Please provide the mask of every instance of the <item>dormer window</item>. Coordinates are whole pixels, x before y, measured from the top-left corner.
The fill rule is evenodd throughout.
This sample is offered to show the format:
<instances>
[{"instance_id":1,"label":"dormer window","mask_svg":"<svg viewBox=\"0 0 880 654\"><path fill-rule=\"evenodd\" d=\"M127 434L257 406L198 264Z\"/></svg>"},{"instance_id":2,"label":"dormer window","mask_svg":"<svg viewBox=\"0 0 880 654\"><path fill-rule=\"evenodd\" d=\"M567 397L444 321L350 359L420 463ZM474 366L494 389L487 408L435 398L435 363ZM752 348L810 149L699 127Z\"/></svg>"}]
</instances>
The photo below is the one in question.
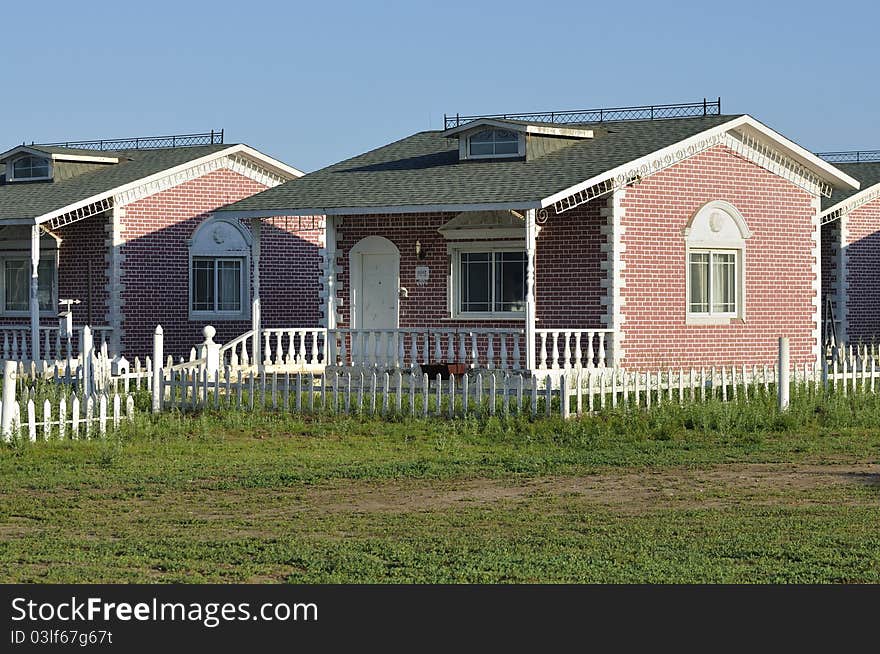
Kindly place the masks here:
<instances>
[{"instance_id":1,"label":"dormer window","mask_svg":"<svg viewBox=\"0 0 880 654\"><path fill-rule=\"evenodd\" d=\"M15 159L12 163L12 172L11 181L38 180L50 178L50 168L49 159L30 155L26 155Z\"/></svg>"},{"instance_id":2,"label":"dormer window","mask_svg":"<svg viewBox=\"0 0 880 654\"><path fill-rule=\"evenodd\" d=\"M493 157L507 157L520 155L520 133L510 130L494 128L477 131L468 138L468 158Z\"/></svg>"}]
</instances>

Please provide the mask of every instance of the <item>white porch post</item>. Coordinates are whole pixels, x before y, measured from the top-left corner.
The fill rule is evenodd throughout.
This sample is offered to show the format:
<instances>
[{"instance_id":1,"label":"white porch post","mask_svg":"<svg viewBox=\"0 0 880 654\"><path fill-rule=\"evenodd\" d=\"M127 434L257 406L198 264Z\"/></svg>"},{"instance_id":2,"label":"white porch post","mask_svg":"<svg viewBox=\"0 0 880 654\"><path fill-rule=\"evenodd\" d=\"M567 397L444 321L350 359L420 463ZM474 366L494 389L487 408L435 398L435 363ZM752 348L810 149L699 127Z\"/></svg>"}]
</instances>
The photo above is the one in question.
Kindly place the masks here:
<instances>
[{"instance_id":1,"label":"white porch post","mask_svg":"<svg viewBox=\"0 0 880 654\"><path fill-rule=\"evenodd\" d=\"M337 359L337 339L334 331L337 326L336 303L336 258L337 254L336 221L335 216L325 216L325 265L326 293L324 311L324 319L327 330L328 359L331 364L335 364Z\"/></svg>"},{"instance_id":2,"label":"white porch post","mask_svg":"<svg viewBox=\"0 0 880 654\"><path fill-rule=\"evenodd\" d=\"M536 368L536 340L535 336L536 314L535 281L536 227L535 219L536 215L535 209L528 209L525 216L526 242L526 285L525 308L526 369L533 372Z\"/></svg>"},{"instance_id":3,"label":"white porch post","mask_svg":"<svg viewBox=\"0 0 880 654\"><path fill-rule=\"evenodd\" d=\"M260 283L261 228L262 218L251 218L252 244L253 280L253 295L251 312L252 316L252 329L254 334L253 343L253 360L258 367L262 367L261 316Z\"/></svg>"},{"instance_id":4,"label":"white porch post","mask_svg":"<svg viewBox=\"0 0 880 654\"><path fill-rule=\"evenodd\" d=\"M327 296L325 299L325 313L326 327L329 329L335 329L337 325L336 306L336 259L337 253L336 220L336 216L327 216L325 219L325 230L326 262Z\"/></svg>"},{"instance_id":5,"label":"white porch post","mask_svg":"<svg viewBox=\"0 0 880 654\"><path fill-rule=\"evenodd\" d=\"M32 351L32 361L36 362L41 360L40 351L39 312L39 286L38 271L40 255L40 226L35 224L31 228L31 275L29 299L29 305L31 329Z\"/></svg>"}]
</instances>

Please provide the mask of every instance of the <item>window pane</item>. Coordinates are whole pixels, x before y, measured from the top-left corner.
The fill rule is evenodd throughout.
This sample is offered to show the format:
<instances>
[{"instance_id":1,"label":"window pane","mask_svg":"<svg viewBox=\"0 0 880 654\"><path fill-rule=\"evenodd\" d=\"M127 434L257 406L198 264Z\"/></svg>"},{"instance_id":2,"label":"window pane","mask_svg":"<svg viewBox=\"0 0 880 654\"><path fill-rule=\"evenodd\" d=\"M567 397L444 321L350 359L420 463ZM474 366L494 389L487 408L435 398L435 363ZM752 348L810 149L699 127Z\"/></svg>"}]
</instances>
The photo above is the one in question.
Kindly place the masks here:
<instances>
[{"instance_id":1,"label":"window pane","mask_svg":"<svg viewBox=\"0 0 880 654\"><path fill-rule=\"evenodd\" d=\"M712 253L712 311L716 313L733 313L736 309L736 294L735 290L736 272L736 258L734 253Z\"/></svg>"},{"instance_id":2,"label":"window pane","mask_svg":"<svg viewBox=\"0 0 880 654\"><path fill-rule=\"evenodd\" d=\"M13 163L13 177L24 179L38 177L44 177L48 176L48 160L41 158L28 156L20 158Z\"/></svg>"},{"instance_id":3,"label":"window pane","mask_svg":"<svg viewBox=\"0 0 880 654\"><path fill-rule=\"evenodd\" d=\"M465 252L460 255L461 259L460 312L485 312L490 311L490 272L491 259L489 253L477 253Z\"/></svg>"},{"instance_id":4,"label":"window pane","mask_svg":"<svg viewBox=\"0 0 880 654\"><path fill-rule=\"evenodd\" d=\"M241 261L222 260L217 262L218 288L218 292L217 311L232 311L237 312L241 311Z\"/></svg>"},{"instance_id":5,"label":"window pane","mask_svg":"<svg viewBox=\"0 0 880 654\"><path fill-rule=\"evenodd\" d=\"M494 148L492 143L479 143L471 142L470 149L470 155L490 155L494 153Z\"/></svg>"},{"instance_id":6,"label":"window pane","mask_svg":"<svg viewBox=\"0 0 880 654\"><path fill-rule=\"evenodd\" d=\"M53 311L55 308L54 287L55 277L55 262L53 258L39 261L38 272L38 291L39 307L40 311Z\"/></svg>"},{"instance_id":7,"label":"window pane","mask_svg":"<svg viewBox=\"0 0 880 654\"><path fill-rule=\"evenodd\" d=\"M7 260L5 263L5 311L29 311L29 287L28 262L21 260Z\"/></svg>"},{"instance_id":8,"label":"window pane","mask_svg":"<svg viewBox=\"0 0 880 654\"><path fill-rule=\"evenodd\" d=\"M483 130L476 133L471 136L470 139L472 143L491 143L494 139L494 130Z\"/></svg>"},{"instance_id":9,"label":"window pane","mask_svg":"<svg viewBox=\"0 0 880 654\"><path fill-rule=\"evenodd\" d=\"M214 261L203 259L193 259L192 282L192 311L212 311L215 309L214 302Z\"/></svg>"},{"instance_id":10,"label":"window pane","mask_svg":"<svg viewBox=\"0 0 880 654\"><path fill-rule=\"evenodd\" d=\"M524 311L526 257L524 252L497 252L495 256L495 311Z\"/></svg>"},{"instance_id":11,"label":"window pane","mask_svg":"<svg viewBox=\"0 0 880 654\"><path fill-rule=\"evenodd\" d=\"M518 151L518 135L515 131L495 129L493 130L483 130L472 135L469 139L470 155L516 154Z\"/></svg>"},{"instance_id":12,"label":"window pane","mask_svg":"<svg viewBox=\"0 0 880 654\"><path fill-rule=\"evenodd\" d=\"M709 269L709 253L692 252L690 255L690 287L689 310L692 313L708 313L709 309L708 283Z\"/></svg>"}]
</instances>

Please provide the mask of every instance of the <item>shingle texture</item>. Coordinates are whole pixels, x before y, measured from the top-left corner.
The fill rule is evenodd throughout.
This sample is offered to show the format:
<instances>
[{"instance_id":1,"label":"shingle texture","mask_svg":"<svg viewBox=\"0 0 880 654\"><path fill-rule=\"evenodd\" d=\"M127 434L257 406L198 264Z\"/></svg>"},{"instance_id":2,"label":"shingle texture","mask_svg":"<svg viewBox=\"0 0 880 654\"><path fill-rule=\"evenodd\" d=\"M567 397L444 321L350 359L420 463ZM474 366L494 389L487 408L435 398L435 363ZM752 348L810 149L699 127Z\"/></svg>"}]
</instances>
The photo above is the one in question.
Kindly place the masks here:
<instances>
[{"instance_id":1,"label":"shingle texture","mask_svg":"<svg viewBox=\"0 0 880 654\"><path fill-rule=\"evenodd\" d=\"M117 164L109 164L97 170L59 181L41 182L0 182L0 219L29 219L41 216L74 203L188 162L233 146L227 144L193 147L111 152L90 152L104 156L117 156L121 161Z\"/></svg>"},{"instance_id":2,"label":"shingle texture","mask_svg":"<svg viewBox=\"0 0 880 654\"><path fill-rule=\"evenodd\" d=\"M835 188L831 198L823 197L822 204L822 209L825 210L874 185L880 183L880 162L865 162L867 163L835 164L835 166L861 183L860 189L841 189Z\"/></svg>"},{"instance_id":3,"label":"shingle texture","mask_svg":"<svg viewBox=\"0 0 880 654\"><path fill-rule=\"evenodd\" d=\"M385 207L416 205L535 202L616 167L736 118L732 115L650 121L632 121L584 125L608 131L597 138L577 140L567 147L531 161L515 160L484 160L459 162L457 139L444 137L441 131L422 132L320 170L225 207L220 211L264 211Z\"/></svg>"}]
</instances>

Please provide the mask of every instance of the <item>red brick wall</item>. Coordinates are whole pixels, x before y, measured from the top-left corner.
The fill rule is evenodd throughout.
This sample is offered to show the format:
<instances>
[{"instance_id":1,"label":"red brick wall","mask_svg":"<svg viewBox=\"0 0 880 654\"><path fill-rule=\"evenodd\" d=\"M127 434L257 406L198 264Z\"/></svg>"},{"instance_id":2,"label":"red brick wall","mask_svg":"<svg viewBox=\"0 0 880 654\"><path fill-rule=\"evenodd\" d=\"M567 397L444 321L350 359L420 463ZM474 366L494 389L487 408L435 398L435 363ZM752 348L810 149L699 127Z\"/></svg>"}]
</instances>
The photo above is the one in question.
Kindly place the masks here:
<instances>
[{"instance_id":1,"label":"red brick wall","mask_svg":"<svg viewBox=\"0 0 880 654\"><path fill-rule=\"evenodd\" d=\"M127 357L143 356L151 351L153 331L158 323L164 327L166 353L178 356L187 354L192 346L202 340L203 321L188 321L188 240L209 212L224 204L255 194L267 187L227 169L221 169L126 206L123 221L123 276L124 350ZM283 218L263 223L261 245L261 293L263 326L318 326L320 318L318 246L323 237L323 228L296 234L297 219L290 219L291 228L287 229ZM211 321L217 330L216 340L222 343L250 329L250 320L244 321Z\"/></svg>"},{"instance_id":2,"label":"red brick wall","mask_svg":"<svg viewBox=\"0 0 880 654\"><path fill-rule=\"evenodd\" d=\"M360 239L375 235L382 236L393 242L400 252L400 284L408 290L408 298L400 300L400 327L524 328L524 321L449 320L447 293L449 258L446 239L436 230L458 214L450 213L425 213L370 216L344 216L337 221L338 279L341 301L339 327L350 326L350 291L349 252ZM604 255L600 249L606 238L600 231L599 202L558 216L553 216L542 226L537 240L536 277L537 327L603 327L599 317L603 314L601 280L606 273L599 267ZM415 279L415 268L420 265L430 266L430 280L425 286L417 286ZM420 261L415 254L416 240L421 243L425 258ZM570 257L571 248L577 248L578 257ZM485 342L481 338L477 349L484 350ZM525 357L524 341L520 341L521 353Z\"/></svg>"},{"instance_id":3,"label":"red brick wall","mask_svg":"<svg viewBox=\"0 0 880 654\"><path fill-rule=\"evenodd\" d=\"M753 364L770 363L776 359L778 336L790 337L792 362L813 362L814 307L812 238L813 232L811 195L794 185L737 156L721 145L644 179L626 190L622 223L626 230L623 236L626 286L624 290L624 365L635 369L662 366ZM753 234L746 244L746 321L722 326L686 325L685 242L681 232L688 220L706 201L725 200L739 208Z\"/></svg>"},{"instance_id":4,"label":"red brick wall","mask_svg":"<svg viewBox=\"0 0 880 654\"><path fill-rule=\"evenodd\" d=\"M864 205L851 212L845 217L847 230L846 267L847 296L846 300L847 336L849 341L856 342L860 340L867 341L880 336L880 198Z\"/></svg>"},{"instance_id":5,"label":"red brick wall","mask_svg":"<svg viewBox=\"0 0 880 654\"><path fill-rule=\"evenodd\" d=\"M59 251L58 278L58 299L79 299L82 303L73 307L75 324L85 324L88 316L89 285L91 287L91 313L94 325L104 325L107 308L107 264L105 258L105 241L107 237L106 226L110 224L108 214L99 214L58 229L54 233L62 239ZM0 325L30 325L28 316L22 317L0 317ZM41 317L41 324L45 326L54 326L58 324L57 317ZM17 255L29 257L29 248L14 252ZM88 273L91 265L91 285ZM58 307L53 307L53 313L58 311Z\"/></svg>"},{"instance_id":6,"label":"red brick wall","mask_svg":"<svg viewBox=\"0 0 880 654\"><path fill-rule=\"evenodd\" d=\"M547 222L541 227L537 241L536 268L537 328L602 328L606 326L601 319L606 313L606 307L600 303L605 291L600 285L608 273L600 266L607 256L601 249L608 237L600 229L608 220L600 216L600 210L606 203L604 199L598 199L557 216L551 210Z\"/></svg>"},{"instance_id":7,"label":"red brick wall","mask_svg":"<svg viewBox=\"0 0 880 654\"><path fill-rule=\"evenodd\" d=\"M458 214L448 213L427 213L372 216L346 216L337 221L338 279L341 289L340 326L349 326L349 252L358 241L369 236L382 236L393 242L400 252L400 284L408 289L409 297L400 301L400 323L402 327L418 327L442 325L470 327L511 326L522 327L522 321L448 321L447 278L449 268L448 241L436 230ZM600 249L606 237L600 234L598 202L559 216L552 216L541 228L537 241L536 268L536 295L538 327L599 327L602 313L600 282L605 273L599 268L604 255ZM430 266L430 282L420 287L415 282L415 268L419 265ZM426 258L420 261L415 254L415 242L419 240ZM579 257L571 258L571 247L577 247Z\"/></svg>"}]
</instances>

